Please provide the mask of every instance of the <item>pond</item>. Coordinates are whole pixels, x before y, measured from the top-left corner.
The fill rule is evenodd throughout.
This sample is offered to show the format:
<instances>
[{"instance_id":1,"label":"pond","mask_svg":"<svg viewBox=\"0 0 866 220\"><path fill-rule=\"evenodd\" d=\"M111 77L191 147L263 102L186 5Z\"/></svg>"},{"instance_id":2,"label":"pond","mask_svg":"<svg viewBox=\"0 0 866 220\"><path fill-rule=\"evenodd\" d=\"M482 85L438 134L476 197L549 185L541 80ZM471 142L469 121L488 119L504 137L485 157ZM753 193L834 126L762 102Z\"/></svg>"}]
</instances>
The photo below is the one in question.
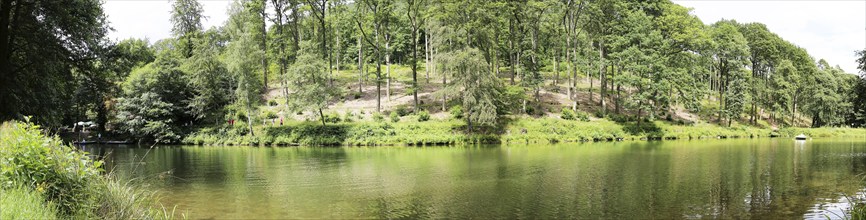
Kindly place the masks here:
<instances>
[{"instance_id":1,"label":"pond","mask_svg":"<svg viewBox=\"0 0 866 220\"><path fill-rule=\"evenodd\" d=\"M482 218L601 218L618 219L651 218L679 219L684 218L811 218L816 219L837 218L848 205L845 198L862 195L866 170L866 140L812 140L801 142L785 139L739 139L647 142L624 142L448 147L239 147L161 146L152 149L133 147L88 147L87 151L104 157L109 170L143 180L162 197L161 202L192 218L236 219L241 218Z\"/></svg>"}]
</instances>

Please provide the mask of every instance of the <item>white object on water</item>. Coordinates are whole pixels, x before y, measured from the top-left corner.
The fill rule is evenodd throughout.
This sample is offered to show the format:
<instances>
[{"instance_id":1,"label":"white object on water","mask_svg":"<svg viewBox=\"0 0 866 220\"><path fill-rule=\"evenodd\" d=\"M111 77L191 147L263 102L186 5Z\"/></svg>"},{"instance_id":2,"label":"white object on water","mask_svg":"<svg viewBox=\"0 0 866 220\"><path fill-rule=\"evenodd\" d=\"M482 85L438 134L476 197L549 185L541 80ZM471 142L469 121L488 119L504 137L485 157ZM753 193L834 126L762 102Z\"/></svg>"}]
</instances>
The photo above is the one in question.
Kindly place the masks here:
<instances>
[{"instance_id":1,"label":"white object on water","mask_svg":"<svg viewBox=\"0 0 866 220\"><path fill-rule=\"evenodd\" d=\"M795 136L795 140L806 140L808 137L806 135L802 134Z\"/></svg>"}]
</instances>

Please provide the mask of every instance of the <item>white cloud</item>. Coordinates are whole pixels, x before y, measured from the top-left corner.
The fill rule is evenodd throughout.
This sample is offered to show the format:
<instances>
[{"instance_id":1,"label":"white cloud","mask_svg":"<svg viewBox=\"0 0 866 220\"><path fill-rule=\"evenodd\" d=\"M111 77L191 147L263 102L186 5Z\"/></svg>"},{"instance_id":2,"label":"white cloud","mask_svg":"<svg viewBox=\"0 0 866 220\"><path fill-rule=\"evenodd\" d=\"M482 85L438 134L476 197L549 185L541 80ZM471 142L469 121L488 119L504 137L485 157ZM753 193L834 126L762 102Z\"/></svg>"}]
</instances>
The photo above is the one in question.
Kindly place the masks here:
<instances>
[{"instance_id":1,"label":"white cloud","mask_svg":"<svg viewBox=\"0 0 866 220\"><path fill-rule=\"evenodd\" d=\"M170 37L171 33L170 13L172 3L168 0L106 0L103 6L111 26L116 30L108 34L112 40L120 40L130 38L148 38L151 42ZM204 12L203 14L208 18L202 22L205 29L215 26L222 25L228 17L226 13L231 0L199 0L203 7Z\"/></svg>"},{"instance_id":2,"label":"white cloud","mask_svg":"<svg viewBox=\"0 0 866 220\"><path fill-rule=\"evenodd\" d=\"M733 19L739 22L759 22L767 25L768 29L788 41L805 49L816 59L825 59L832 65L838 65L848 72L855 73L857 65L855 61L854 51L866 48L866 1L695 1L674 0L675 3L694 9L693 13L706 23L713 23L721 19Z\"/></svg>"}]
</instances>

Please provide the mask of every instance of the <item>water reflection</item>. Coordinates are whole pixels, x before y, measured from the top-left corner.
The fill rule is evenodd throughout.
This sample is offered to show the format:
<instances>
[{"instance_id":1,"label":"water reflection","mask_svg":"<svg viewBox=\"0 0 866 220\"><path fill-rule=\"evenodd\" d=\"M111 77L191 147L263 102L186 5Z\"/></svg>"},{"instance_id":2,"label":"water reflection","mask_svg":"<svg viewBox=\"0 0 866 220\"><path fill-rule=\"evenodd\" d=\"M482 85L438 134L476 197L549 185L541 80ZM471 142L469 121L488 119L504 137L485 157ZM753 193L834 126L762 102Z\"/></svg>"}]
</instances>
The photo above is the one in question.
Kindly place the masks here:
<instances>
[{"instance_id":1,"label":"water reflection","mask_svg":"<svg viewBox=\"0 0 866 220\"><path fill-rule=\"evenodd\" d=\"M164 196L163 202L174 205L194 218L579 218L760 218L834 218L834 209L845 208L847 204L840 196L862 193L862 183L857 175L866 171L866 141L820 141L795 142L781 139L721 140L601 143L520 146L323 148L309 147L274 148L268 147L217 147L97 148L89 150L105 157L108 165L121 174L144 178Z\"/></svg>"}]
</instances>

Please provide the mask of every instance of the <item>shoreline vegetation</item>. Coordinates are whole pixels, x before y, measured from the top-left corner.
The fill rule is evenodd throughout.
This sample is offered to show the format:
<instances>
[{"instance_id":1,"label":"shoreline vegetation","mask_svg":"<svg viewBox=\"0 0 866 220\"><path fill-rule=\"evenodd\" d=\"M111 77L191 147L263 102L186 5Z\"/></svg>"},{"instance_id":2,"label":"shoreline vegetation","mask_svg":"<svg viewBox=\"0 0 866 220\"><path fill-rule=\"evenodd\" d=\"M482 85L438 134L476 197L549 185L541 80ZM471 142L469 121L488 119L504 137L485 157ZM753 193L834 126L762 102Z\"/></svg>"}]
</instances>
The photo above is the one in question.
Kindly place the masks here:
<instances>
[{"instance_id":1,"label":"shoreline vegetation","mask_svg":"<svg viewBox=\"0 0 866 220\"><path fill-rule=\"evenodd\" d=\"M0 125L0 176L0 219L171 219L175 217L174 209L165 207L159 204L156 194L132 180L128 180L105 171L100 160L94 160L87 154L61 142L59 138L47 136L40 131L40 127L27 122L14 122L5 122Z\"/></svg>"},{"instance_id":2,"label":"shoreline vegetation","mask_svg":"<svg viewBox=\"0 0 866 220\"><path fill-rule=\"evenodd\" d=\"M254 135L250 135L245 125L201 129L182 139L181 144L218 146L222 145L239 146L375 146L398 145L416 146L478 144L509 144L587 142L631 140L656 140L779 137L793 137L799 134L805 134L812 138L845 137L857 138L866 136L866 128L832 128L828 127L816 128L783 128L776 130L745 125L726 127L708 123L690 124L680 124L664 121L644 122L640 124L636 122L615 122L606 120L584 121L575 121L550 118L535 118L523 117L502 122L500 126L492 127L481 131L467 132L466 122L459 120L413 121L398 122L378 121L338 122L322 125L316 122L293 122L280 126L253 126Z\"/></svg>"}]
</instances>

